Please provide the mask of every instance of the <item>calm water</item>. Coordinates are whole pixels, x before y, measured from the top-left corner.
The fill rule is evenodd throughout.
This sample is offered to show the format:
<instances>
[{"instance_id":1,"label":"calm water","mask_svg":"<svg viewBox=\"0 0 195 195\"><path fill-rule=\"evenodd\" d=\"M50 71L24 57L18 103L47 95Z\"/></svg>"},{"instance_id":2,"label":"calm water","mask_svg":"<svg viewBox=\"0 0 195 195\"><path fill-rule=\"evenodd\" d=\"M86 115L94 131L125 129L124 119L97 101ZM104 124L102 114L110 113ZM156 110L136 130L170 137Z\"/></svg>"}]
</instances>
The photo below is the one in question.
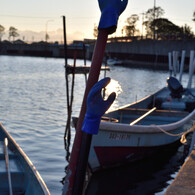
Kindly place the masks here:
<instances>
[{"instance_id":1,"label":"calm water","mask_svg":"<svg viewBox=\"0 0 195 195\"><path fill-rule=\"evenodd\" d=\"M64 149L64 143L63 139L67 116L65 79L64 74L64 60L51 58L23 57L0 56L0 121L11 134L31 160L42 176L52 195L56 195L61 194L62 188L62 183L60 182L65 175L64 169L67 164L65 157L66 153ZM152 93L166 85L167 72L133 69L122 67L111 67L111 71L106 74L116 81L115 82L119 94L113 106L116 107L132 102ZM85 85L85 77L77 74L75 82L75 89L73 111L73 115L77 116L80 110L80 106L83 98L83 93ZM105 173L105 175L118 178L120 173L113 172ZM106 187L98 184L97 180L100 174L95 179L97 186L102 187L99 194L104 194L101 190ZM187 73L183 78L183 83L186 87L187 79ZM82 65L82 61L78 59L77 64ZM153 182L146 178L144 182ZM131 168L127 168L122 171L126 172ZM99 76L103 78L103 73ZM167 174L174 174L174 169L173 172ZM135 189L138 184L134 185ZM72 63L71 59L68 63ZM123 194L128 194L128 191ZM72 133L74 136L74 129ZM169 180L173 177L170 176ZM129 183L123 181L123 183ZM145 188L142 186L142 190ZM105 188L105 194L107 192ZM90 64L89 60L87 63Z\"/></svg>"}]
</instances>

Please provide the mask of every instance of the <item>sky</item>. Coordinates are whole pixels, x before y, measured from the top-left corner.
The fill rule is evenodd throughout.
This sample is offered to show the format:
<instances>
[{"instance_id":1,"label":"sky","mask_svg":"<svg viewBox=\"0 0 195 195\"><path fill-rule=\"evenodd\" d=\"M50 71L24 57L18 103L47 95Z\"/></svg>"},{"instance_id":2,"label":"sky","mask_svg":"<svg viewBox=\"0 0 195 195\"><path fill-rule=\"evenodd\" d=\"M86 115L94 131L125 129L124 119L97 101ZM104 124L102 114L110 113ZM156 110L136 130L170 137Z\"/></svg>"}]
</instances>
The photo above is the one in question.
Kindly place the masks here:
<instances>
[{"instance_id":1,"label":"sky","mask_svg":"<svg viewBox=\"0 0 195 195\"><path fill-rule=\"evenodd\" d=\"M20 35L20 39L31 42L32 41L37 41L44 40L46 31L50 37L49 41L53 41L56 40L60 42L63 41L63 28L62 15L66 16L66 22L67 38L68 42L75 40L82 40L85 38L93 38L93 30L95 25L98 25L101 13L98 4L97 0L23 0L0 0L0 23L7 31L11 25L17 28ZM133 14L137 14L139 16L140 20L137 26L142 32L142 13L153 7L155 1L157 7L159 6L164 9L165 13L163 17L168 19L175 24L180 26L189 25L195 34L195 24L192 20L195 9L195 0L133 0L129 0L126 8L119 18L117 30L113 36L120 36L122 27L126 25L125 20ZM3 39L7 39L7 32L3 37Z\"/></svg>"}]
</instances>

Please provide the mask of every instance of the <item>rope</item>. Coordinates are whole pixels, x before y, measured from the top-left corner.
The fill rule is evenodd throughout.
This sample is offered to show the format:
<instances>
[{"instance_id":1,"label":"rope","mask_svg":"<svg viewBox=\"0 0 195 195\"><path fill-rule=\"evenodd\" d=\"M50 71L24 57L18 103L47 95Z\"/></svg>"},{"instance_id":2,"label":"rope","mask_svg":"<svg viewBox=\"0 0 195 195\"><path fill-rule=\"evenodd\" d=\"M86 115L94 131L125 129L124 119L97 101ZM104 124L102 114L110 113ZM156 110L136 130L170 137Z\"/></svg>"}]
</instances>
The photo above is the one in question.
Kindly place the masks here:
<instances>
[{"instance_id":1,"label":"rope","mask_svg":"<svg viewBox=\"0 0 195 195\"><path fill-rule=\"evenodd\" d=\"M156 127L157 128L164 133L170 136L181 136L180 142L183 144L187 142L186 137L187 134L193 132L195 129L195 122L194 122L192 127L188 130L187 131L176 134L173 134L166 131L160 127L155 125L150 125Z\"/></svg>"}]
</instances>

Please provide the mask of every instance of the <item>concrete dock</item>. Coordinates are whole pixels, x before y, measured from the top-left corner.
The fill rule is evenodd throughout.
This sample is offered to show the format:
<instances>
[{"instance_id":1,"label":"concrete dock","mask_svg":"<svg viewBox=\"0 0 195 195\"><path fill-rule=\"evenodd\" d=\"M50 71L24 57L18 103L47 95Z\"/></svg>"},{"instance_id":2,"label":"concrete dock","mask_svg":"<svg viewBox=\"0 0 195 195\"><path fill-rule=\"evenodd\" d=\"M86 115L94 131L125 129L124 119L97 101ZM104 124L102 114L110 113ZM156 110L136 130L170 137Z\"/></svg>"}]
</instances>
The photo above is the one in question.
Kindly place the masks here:
<instances>
[{"instance_id":1,"label":"concrete dock","mask_svg":"<svg viewBox=\"0 0 195 195\"><path fill-rule=\"evenodd\" d=\"M164 193L167 195L176 195L180 194L187 195L195 195L195 149L193 149L191 153L181 168L179 172L174 180L168 188L166 192Z\"/></svg>"}]
</instances>

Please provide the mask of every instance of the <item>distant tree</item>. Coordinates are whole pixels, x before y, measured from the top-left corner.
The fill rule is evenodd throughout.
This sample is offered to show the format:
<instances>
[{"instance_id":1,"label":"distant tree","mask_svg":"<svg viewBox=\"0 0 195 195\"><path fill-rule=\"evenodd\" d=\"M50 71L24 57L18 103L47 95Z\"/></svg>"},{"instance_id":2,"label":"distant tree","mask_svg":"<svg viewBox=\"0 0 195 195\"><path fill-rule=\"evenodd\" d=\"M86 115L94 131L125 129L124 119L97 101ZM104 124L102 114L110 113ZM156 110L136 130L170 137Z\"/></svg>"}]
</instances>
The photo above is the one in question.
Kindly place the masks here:
<instances>
[{"instance_id":1,"label":"distant tree","mask_svg":"<svg viewBox=\"0 0 195 195\"><path fill-rule=\"evenodd\" d=\"M145 16L146 20L143 24L145 25L146 29L147 35L150 35L152 37L153 35L154 39L156 29L155 24L153 21L157 19L162 17L163 16L165 12L164 11L161 7L153 7L155 8L151 8L146 11Z\"/></svg>"},{"instance_id":2,"label":"distant tree","mask_svg":"<svg viewBox=\"0 0 195 195\"><path fill-rule=\"evenodd\" d=\"M155 19L161 18L164 14L165 13L164 9L163 9L160 7L154 7L156 8L151 8L147 10L145 14L146 18L147 19L149 20L147 21L153 21Z\"/></svg>"},{"instance_id":3,"label":"distant tree","mask_svg":"<svg viewBox=\"0 0 195 195\"><path fill-rule=\"evenodd\" d=\"M97 25L94 25L93 34L94 38L97 38L98 34L98 29Z\"/></svg>"},{"instance_id":4,"label":"distant tree","mask_svg":"<svg viewBox=\"0 0 195 195\"><path fill-rule=\"evenodd\" d=\"M19 36L19 33L18 33L16 28L12 26L9 28L9 40L10 40L12 36L14 42L14 40L16 39L14 38Z\"/></svg>"},{"instance_id":5,"label":"distant tree","mask_svg":"<svg viewBox=\"0 0 195 195\"><path fill-rule=\"evenodd\" d=\"M1 24L0 27L0 43L2 39L2 37L4 34L5 29Z\"/></svg>"},{"instance_id":6,"label":"distant tree","mask_svg":"<svg viewBox=\"0 0 195 195\"><path fill-rule=\"evenodd\" d=\"M50 38L48 33L46 33L45 36L45 41L47 42L49 39Z\"/></svg>"},{"instance_id":7,"label":"distant tree","mask_svg":"<svg viewBox=\"0 0 195 195\"><path fill-rule=\"evenodd\" d=\"M182 35L185 36L189 37L193 37L194 33L192 32L192 28L186 24L185 25L181 27Z\"/></svg>"},{"instance_id":8,"label":"distant tree","mask_svg":"<svg viewBox=\"0 0 195 195\"><path fill-rule=\"evenodd\" d=\"M125 30L126 36L134 36L135 34L136 31L137 33L138 29L136 29L136 24L139 19L139 16L136 14L131 15L130 17L128 17L126 21L127 25L122 28Z\"/></svg>"},{"instance_id":9,"label":"distant tree","mask_svg":"<svg viewBox=\"0 0 195 195\"><path fill-rule=\"evenodd\" d=\"M155 26L155 30L157 35L157 39L158 38L162 39L168 36L174 35L174 36L181 33L182 32L180 27L172 23L172 22L165 18L159 18L154 20L153 20L150 25L153 26Z\"/></svg>"},{"instance_id":10,"label":"distant tree","mask_svg":"<svg viewBox=\"0 0 195 195\"><path fill-rule=\"evenodd\" d=\"M185 26L180 27L176 25L167 19L165 18L158 18L160 19L155 19L151 24L151 26L155 26L155 28L158 40L159 39L163 39L176 38L181 37L179 38L187 37L191 37L193 34L192 30L191 32L191 27L185 24Z\"/></svg>"},{"instance_id":11,"label":"distant tree","mask_svg":"<svg viewBox=\"0 0 195 195\"><path fill-rule=\"evenodd\" d=\"M195 23L195 10L193 13L193 19L192 19Z\"/></svg>"}]
</instances>

